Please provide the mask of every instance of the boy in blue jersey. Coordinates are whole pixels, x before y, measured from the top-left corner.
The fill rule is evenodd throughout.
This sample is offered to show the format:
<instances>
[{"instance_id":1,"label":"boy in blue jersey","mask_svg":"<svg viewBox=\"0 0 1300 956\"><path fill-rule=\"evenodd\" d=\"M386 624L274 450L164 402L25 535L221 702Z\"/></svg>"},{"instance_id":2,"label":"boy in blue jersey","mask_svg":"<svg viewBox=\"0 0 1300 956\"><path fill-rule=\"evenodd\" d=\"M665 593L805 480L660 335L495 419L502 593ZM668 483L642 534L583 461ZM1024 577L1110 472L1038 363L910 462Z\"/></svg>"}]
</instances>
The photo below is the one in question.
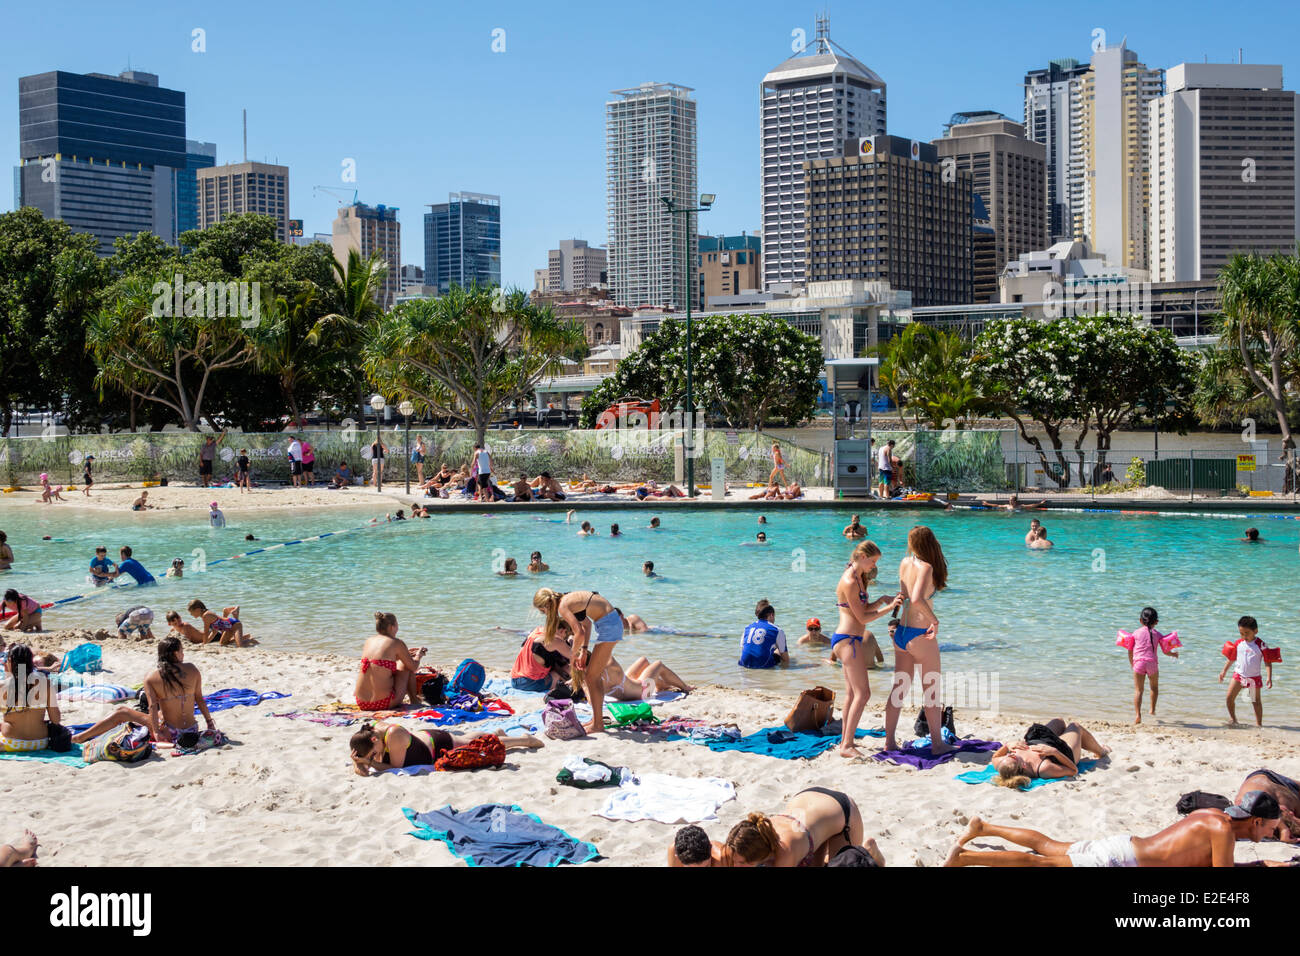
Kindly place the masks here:
<instances>
[{"instance_id":1,"label":"boy in blue jersey","mask_svg":"<svg viewBox=\"0 0 1300 956\"><path fill-rule=\"evenodd\" d=\"M95 555L90 564L90 573L97 587L110 583L118 572L117 566L107 558L107 547L100 546L95 549Z\"/></svg>"},{"instance_id":2,"label":"boy in blue jersey","mask_svg":"<svg viewBox=\"0 0 1300 956\"><path fill-rule=\"evenodd\" d=\"M126 574L132 577L138 585L156 584L156 578L143 567L139 562L132 558L132 549L128 546L123 546L120 551L121 559L118 564L118 575Z\"/></svg>"},{"instance_id":3,"label":"boy in blue jersey","mask_svg":"<svg viewBox=\"0 0 1300 956\"><path fill-rule=\"evenodd\" d=\"M738 666L761 669L788 665L789 659L786 637L783 630L774 624L775 610L767 600L759 600L755 610L756 620L745 629L742 639L742 649Z\"/></svg>"}]
</instances>

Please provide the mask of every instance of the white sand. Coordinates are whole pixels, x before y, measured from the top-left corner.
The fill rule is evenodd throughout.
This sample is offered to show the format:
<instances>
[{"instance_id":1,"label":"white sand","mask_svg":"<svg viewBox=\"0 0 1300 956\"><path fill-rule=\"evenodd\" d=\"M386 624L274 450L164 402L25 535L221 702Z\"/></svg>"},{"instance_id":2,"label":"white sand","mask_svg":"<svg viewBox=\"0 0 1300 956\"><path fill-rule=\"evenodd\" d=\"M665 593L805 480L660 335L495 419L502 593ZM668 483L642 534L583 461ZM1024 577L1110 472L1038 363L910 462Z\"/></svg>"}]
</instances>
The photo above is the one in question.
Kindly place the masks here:
<instances>
[{"instance_id":1,"label":"white sand","mask_svg":"<svg viewBox=\"0 0 1300 956\"><path fill-rule=\"evenodd\" d=\"M99 763L83 769L25 761L0 760L0 840L31 826L41 839L43 864L72 866L191 865L445 865L458 863L442 845L411 838L399 808L469 807L486 801L512 802L598 847L607 865L661 865L676 827L650 822L616 822L593 816L608 792L557 786L554 775L566 757L577 753L640 771L730 778L738 795L706 829L717 840L749 810L777 811L792 794L811 784L842 789L857 801L890 866L939 865L973 813L995 822L1033 827L1059 839L1082 839L1122 832L1150 834L1178 819L1173 806L1181 793L1197 789L1233 795L1247 772L1266 765L1300 778L1300 733L1274 730L1184 729L1089 722L1091 728L1114 752L1110 765L1071 781L1024 793L954 781L957 772L981 766L985 756L923 772L871 762L850 764L831 752L811 761L787 761L747 754L719 754L685 741L643 743L611 735L570 742L547 741L544 750L511 752L501 769L362 779L352 774L346 742L354 729L265 716L273 711L301 710L335 699L350 700L357 661L345 657L284 654L263 646L253 649L189 648L188 659L200 667L207 693L227 686L291 692L292 698L216 713L217 724L235 743L225 749L188 757L162 757L137 765ZM709 686L658 711L739 724L746 733L779 723L791 702L781 697ZM112 638L103 646L108 682L138 684L154 665L151 646ZM1030 720L1010 715L982 721L957 713L958 731L985 738L1018 739ZM1237 860L1290 858L1292 848L1278 843L1237 844ZM65 723L85 722L101 715L103 705L75 704L64 712ZM862 725L876 728L882 724L883 674ZM78 642L74 634L36 636L36 647L60 650ZM460 659L450 644L432 647L433 664L451 669Z\"/></svg>"}]
</instances>

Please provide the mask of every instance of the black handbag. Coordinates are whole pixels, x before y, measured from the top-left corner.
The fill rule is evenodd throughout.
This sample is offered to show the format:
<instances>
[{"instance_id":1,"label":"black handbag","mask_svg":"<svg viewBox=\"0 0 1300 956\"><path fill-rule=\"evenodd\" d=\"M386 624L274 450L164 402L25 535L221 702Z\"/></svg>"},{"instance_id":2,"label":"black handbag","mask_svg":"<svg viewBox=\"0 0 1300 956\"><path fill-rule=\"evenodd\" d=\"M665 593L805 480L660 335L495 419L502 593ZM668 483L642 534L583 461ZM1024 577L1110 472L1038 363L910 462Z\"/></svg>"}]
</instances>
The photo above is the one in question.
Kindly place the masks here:
<instances>
[{"instance_id":1,"label":"black handbag","mask_svg":"<svg viewBox=\"0 0 1300 956\"><path fill-rule=\"evenodd\" d=\"M923 708L917 716L914 726L914 732L917 737L925 737L930 736L927 717ZM941 726L948 729L956 737L953 709L950 705L942 709Z\"/></svg>"},{"instance_id":2,"label":"black handbag","mask_svg":"<svg viewBox=\"0 0 1300 956\"><path fill-rule=\"evenodd\" d=\"M48 723L47 727L48 733L48 740L47 749L59 753L65 753L73 749L72 732L66 727L57 723Z\"/></svg>"}]
</instances>

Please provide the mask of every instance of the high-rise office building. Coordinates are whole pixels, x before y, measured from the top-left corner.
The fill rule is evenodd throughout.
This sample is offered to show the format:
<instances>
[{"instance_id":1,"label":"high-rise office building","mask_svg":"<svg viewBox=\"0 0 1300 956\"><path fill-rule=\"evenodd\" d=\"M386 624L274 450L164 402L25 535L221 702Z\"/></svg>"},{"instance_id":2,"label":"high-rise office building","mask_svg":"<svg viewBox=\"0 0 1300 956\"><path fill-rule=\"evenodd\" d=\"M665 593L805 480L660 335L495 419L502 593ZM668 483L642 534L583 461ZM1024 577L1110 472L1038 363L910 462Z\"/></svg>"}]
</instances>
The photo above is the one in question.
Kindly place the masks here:
<instances>
[{"instance_id":1,"label":"high-rise office building","mask_svg":"<svg viewBox=\"0 0 1300 956\"><path fill-rule=\"evenodd\" d=\"M186 140L186 166L176 172L176 186L177 202L176 206L177 236L187 231L199 228L197 174L197 170L216 166L216 144L190 140Z\"/></svg>"},{"instance_id":2,"label":"high-rise office building","mask_svg":"<svg viewBox=\"0 0 1300 956\"><path fill-rule=\"evenodd\" d=\"M994 233L994 256L998 270L1022 253L1046 247L1046 150L1042 144L1026 139L1021 125L997 114L955 114L944 136L933 142L941 163L950 157L956 169L971 172L973 190L980 196L987 211L988 226ZM974 301L991 301L979 295L996 296L996 283L982 283Z\"/></svg>"},{"instance_id":3,"label":"high-rise office building","mask_svg":"<svg viewBox=\"0 0 1300 956\"><path fill-rule=\"evenodd\" d=\"M449 194L448 203L433 204L424 216L425 262L424 275L426 285L438 288L440 294L447 293L452 283L465 288L474 282L481 286L499 286L501 282L501 224L499 195L462 192Z\"/></svg>"},{"instance_id":4,"label":"high-rise office building","mask_svg":"<svg viewBox=\"0 0 1300 956\"><path fill-rule=\"evenodd\" d=\"M999 265L997 246L997 235L992 226L989 212L978 192L972 193L972 303L990 303L998 301L998 279L1004 263Z\"/></svg>"},{"instance_id":5,"label":"high-rise office building","mask_svg":"<svg viewBox=\"0 0 1300 956\"><path fill-rule=\"evenodd\" d=\"M765 289L791 290L805 282L804 162L840 155L844 142L886 133L886 84L878 75L830 41L827 20L819 16L814 43L767 74L760 84L762 201L762 236Z\"/></svg>"},{"instance_id":6,"label":"high-rise office building","mask_svg":"<svg viewBox=\"0 0 1300 956\"><path fill-rule=\"evenodd\" d=\"M548 277L545 289L551 291L580 291L603 284L607 266L607 258L605 249L590 247L586 241L577 239L559 241L559 249L548 250Z\"/></svg>"},{"instance_id":7,"label":"high-rise office building","mask_svg":"<svg viewBox=\"0 0 1300 956\"><path fill-rule=\"evenodd\" d=\"M115 238L148 230L167 242L175 243L177 231L177 171L186 168L185 93L160 87L157 75L128 70L115 77L97 73L82 74L55 71L19 78L19 167L16 172L16 205L38 207L47 217L62 219L75 231L95 234L101 255L111 254Z\"/></svg>"},{"instance_id":8,"label":"high-rise office building","mask_svg":"<svg viewBox=\"0 0 1300 956\"><path fill-rule=\"evenodd\" d=\"M667 83L645 83L635 88L611 91L616 98L606 102L607 212L608 279L613 299L618 305L685 308L688 259L697 236L697 213L673 214L663 200L670 199L677 208L696 208L698 197L696 104L688 87Z\"/></svg>"},{"instance_id":9,"label":"high-rise office building","mask_svg":"<svg viewBox=\"0 0 1300 956\"><path fill-rule=\"evenodd\" d=\"M1150 269L1153 282L1212 280L1235 252L1269 253L1293 249L1300 230L1300 206L1297 202L1297 93L1283 90L1281 65L1182 63L1167 70L1167 93L1149 102L1150 148Z\"/></svg>"},{"instance_id":10,"label":"high-rise office building","mask_svg":"<svg viewBox=\"0 0 1300 956\"><path fill-rule=\"evenodd\" d=\"M761 238L756 235L743 234L738 236L699 236L698 285L697 305L704 309L710 297L733 296L762 289L762 267Z\"/></svg>"},{"instance_id":11,"label":"high-rise office building","mask_svg":"<svg viewBox=\"0 0 1300 956\"><path fill-rule=\"evenodd\" d=\"M289 216L289 169L285 166L247 161L199 169L195 173L198 196L198 228L205 229L234 215L245 213L256 213L269 216L277 222L276 238L281 242L290 243Z\"/></svg>"},{"instance_id":12,"label":"high-rise office building","mask_svg":"<svg viewBox=\"0 0 1300 956\"><path fill-rule=\"evenodd\" d=\"M1090 66L1071 58L1051 60L1047 68L1027 72L1024 81L1024 131L1027 138L1043 145L1045 149L1046 177L1047 229L1050 244L1072 237L1073 232L1073 209L1075 201L1072 192L1073 175L1072 126L1077 121L1081 122L1081 94Z\"/></svg>"},{"instance_id":13,"label":"high-rise office building","mask_svg":"<svg viewBox=\"0 0 1300 956\"><path fill-rule=\"evenodd\" d=\"M1109 264L1135 270L1146 270L1149 251L1148 230L1149 174L1149 102L1163 94L1164 71L1146 68L1135 53L1122 44L1095 52L1081 87L1073 176L1075 181L1074 236L1087 238L1095 252Z\"/></svg>"},{"instance_id":14,"label":"high-rise office building","mask_svg":"<svg viewBox=\"0 0 1300 956\"><path fill-rule=\"evenodd\" d=\"M845 156L804 163L807 222L807 281L877 280L888 282L892 289L911 291L914 306L969 303L972 295L972 241L974 218L972 175L959 168L946 175L934 145L894 136L877 136L845 143Z\"/></svg>"},{"instance_id":15,"label":"high-rise office building","mask_svg":"<svg viewBox=\"0 0 1300 956\"><path fill-rule=\"evenodd\" d=\"M377 299L382 308L391 308L401 289L401 258L400 227L397 207L388 207L382 204L371 206L359 203L341 206L333 223L332 236L332 251L337 262L346 266L351 251L355 250L363 260L377 253L387 264L387 271L382 289L378 291Z\"/></svg>"}]
</instances>

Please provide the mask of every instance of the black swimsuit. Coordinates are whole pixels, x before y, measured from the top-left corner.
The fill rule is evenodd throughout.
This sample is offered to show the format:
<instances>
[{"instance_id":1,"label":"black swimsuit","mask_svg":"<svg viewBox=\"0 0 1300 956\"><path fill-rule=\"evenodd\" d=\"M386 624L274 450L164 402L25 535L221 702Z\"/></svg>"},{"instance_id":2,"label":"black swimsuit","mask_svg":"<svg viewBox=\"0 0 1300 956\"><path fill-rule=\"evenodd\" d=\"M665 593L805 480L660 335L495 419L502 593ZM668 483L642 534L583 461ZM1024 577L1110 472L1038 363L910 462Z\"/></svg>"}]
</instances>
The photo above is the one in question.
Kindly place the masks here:
<instances>
[{"instance_id":1,"label":"black swimsuit","mask_svg":"<svg viewBox=\"0 0 1300 956\"><path fill-rule=\"evenodd\" d=\"M434 746L432 752L422 738L412 734L405 756L403 766L408 767L428 765L433 765L442 754L453 748L453 739L451 733L441 730L430 731Z\"/></svg>"},{"instance_id":2,"label":"black swimsuit","mask_svg":"<svg viewBox=\"0 0 1300 956\"><path fill-rule=\"evenodd\" d=\"M844 815L845 825L840 834L847 843L852 844L850 832L851 804L847 795L842 792L815 786L807 788L795 796L809 792L814 792L834 798L839 804Z\"/></svg>"},{"instance_id":3,"label":"black swimsuit","mask_svg":"<svg viewBox=\"0 0 1300 956\"><path fill-rule=\"evenodd\" d=\"M587 617L586 610L590 604L593 597L600 593L597 591L592 591L583 609L574 613L575 620L579 622L585 621ZM566 595L561 595L561 600L564 596Z\"/></svg>"}]
</instances>

